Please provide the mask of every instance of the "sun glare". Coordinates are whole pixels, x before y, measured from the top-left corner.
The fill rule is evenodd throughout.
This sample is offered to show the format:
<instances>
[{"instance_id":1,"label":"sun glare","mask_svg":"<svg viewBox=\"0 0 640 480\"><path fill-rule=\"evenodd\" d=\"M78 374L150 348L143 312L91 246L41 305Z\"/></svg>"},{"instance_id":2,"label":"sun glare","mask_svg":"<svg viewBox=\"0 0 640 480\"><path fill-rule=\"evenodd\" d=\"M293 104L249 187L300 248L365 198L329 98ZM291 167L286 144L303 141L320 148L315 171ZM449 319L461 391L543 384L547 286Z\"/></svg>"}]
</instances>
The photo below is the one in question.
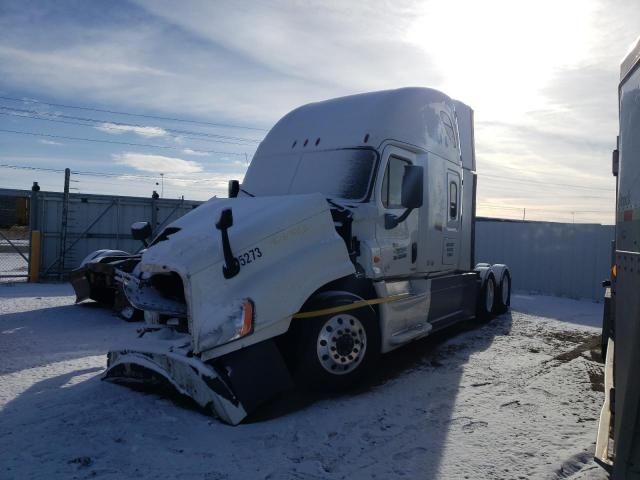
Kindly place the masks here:
<instances>
[{"instance_id":1,"label":"sun glare","mask_svg":"<svg viewBox=\"0 0 640 480\"><path fill-rule=\"evenodd\" d=\"M543 90L559 67L579 65L587 59L592 41L592 24L597 5L595 0L539 0L535 2L521 2L505 0L487 0L483 1L465 0L452 1L432 0L424 5L422 14L407 31L407 41L420 46L443 74L442 89L473 106L486 119L513 120L527 111L545 107Z\"/></svg>"}]
</instances>

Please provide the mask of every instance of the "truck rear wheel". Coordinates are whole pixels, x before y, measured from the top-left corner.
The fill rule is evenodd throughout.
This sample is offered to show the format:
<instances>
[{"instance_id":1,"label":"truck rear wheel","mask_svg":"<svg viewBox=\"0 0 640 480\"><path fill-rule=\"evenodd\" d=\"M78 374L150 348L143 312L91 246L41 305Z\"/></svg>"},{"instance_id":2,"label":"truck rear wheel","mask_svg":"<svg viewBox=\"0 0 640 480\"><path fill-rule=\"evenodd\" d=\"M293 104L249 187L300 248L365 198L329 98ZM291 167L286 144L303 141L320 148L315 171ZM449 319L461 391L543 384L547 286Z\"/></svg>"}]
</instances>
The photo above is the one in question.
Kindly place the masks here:
<instances>
[{"instance_id":1,"label":"truck rear wheel","mask_svg":"<svg viewBox=\"0 0 640 480\"><path fill-rule=\"evenodd\" d=\"M494 308L496 289L496 282L493 273L489 273L481 288L476 307L476 318L479 320L490 320Z\"/></svg>"},{"instance_id":2,"label":"truck rear wheel","mask_svg":"<svg viewBox=\"0 0 640 480\"><path fill-rule=\"evenodd\" d=\"M502 277L501 281L497 289L494 302L493 311L494 314L502 314L507 312L509 308L510 304L511 286L511 280L509 271L507 269Z\"/></svg>"},{"instance_id":3,"label":"truck rear wheel","mask_svg":"<svg viewBox=\"0 0 640 480\"><path fill-rule=\"evenodd\" d=\"M324 315L319 317L298 319L296 340L297 348L294 369L294 377L299 385L313 390L328 391L346 390L364 379L380 356L380 333L373 310L369 307L363 307L358 309ZM322 308L329 308L350 303L352 298L337 297L331 299L330 304L324 304Z\"/></svg>"}]
</instances>

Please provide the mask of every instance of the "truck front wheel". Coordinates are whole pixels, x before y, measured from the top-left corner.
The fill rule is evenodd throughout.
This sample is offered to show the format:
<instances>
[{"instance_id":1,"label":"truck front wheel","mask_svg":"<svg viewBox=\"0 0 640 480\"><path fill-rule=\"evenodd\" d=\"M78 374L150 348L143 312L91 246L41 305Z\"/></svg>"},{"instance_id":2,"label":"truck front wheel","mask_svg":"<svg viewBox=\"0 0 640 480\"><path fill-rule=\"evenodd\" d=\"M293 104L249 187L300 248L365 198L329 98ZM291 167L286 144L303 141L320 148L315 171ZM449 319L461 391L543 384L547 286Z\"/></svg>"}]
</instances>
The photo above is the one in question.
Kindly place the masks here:
<instances>
[{"instance_id":1,"label":"truck front wheel","mask_svg":"<svg viewBox=\"0 0 640 480\"><path fill-rule=\"evenodd\" d=\"M296 340L298 348L294 369L294 375L299 385L313 390L328 391L345 390L361 381L371 369L380 355L380 333L373 310L368 306L357 309L323 315L318 317L296 319L298 333ZM324 304L323 309L342 305L353 300L343 298L332 298L330 305Z\"/></svg>"}]
</instances>

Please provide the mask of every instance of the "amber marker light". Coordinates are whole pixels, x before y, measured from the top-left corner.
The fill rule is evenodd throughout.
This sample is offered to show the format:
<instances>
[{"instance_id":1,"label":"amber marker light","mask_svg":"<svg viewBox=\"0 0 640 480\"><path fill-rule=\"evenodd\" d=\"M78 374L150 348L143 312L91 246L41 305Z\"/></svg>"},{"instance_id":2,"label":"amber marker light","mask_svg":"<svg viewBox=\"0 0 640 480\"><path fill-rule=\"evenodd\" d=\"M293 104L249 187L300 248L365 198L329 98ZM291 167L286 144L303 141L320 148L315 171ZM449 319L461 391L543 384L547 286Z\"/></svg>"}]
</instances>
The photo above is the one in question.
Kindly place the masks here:
<instances>
[{"instance_id":1,"label":"amber marker light","mask_svg":"<svg viewBox=\"0 0 640 480\"><path fill-rule=\"evenodd\" d=\"M254 307L253 302L249 299L245 299L243 306L243 323L239 333L240 337L244 336L252 332L253 326L254 311Z\"/></svg>"}]
</instances>

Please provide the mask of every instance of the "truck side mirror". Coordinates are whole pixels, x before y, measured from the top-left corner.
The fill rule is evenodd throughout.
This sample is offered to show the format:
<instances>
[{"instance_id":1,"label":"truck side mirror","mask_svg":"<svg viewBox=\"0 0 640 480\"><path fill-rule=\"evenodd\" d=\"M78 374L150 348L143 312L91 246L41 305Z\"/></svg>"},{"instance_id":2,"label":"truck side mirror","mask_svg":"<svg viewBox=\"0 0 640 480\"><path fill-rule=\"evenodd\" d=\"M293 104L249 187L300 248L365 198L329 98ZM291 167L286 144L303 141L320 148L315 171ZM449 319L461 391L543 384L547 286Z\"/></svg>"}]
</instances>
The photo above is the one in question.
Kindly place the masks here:
<instances>
[{"instance_id":1,"label":"truck side mirror","mask_svg":"<svg viewBox=\"0 0 640 480\"><path fill-rule=\"evenodd\" d=\"M401 203L406 209L399 217L390 213L385 214L385 229L392 229L405 220L413 209L422 207L423 201L423 166L407 165L405 169L402 182Z\"/></svg>"},{"instance_id":2,"label":"truck side mirror","mask_svg":"<svg viewBox=\"0 0 640 480\"><path fill-rule=\"evenodd\" d=\"M231 198L235 198L239 195L240 185L238 180L230 180L228 183L228 197Z\"/></svg>"},{"instance_id":3,"label":"truck side mirror","mask_svg":"<svg viewBox=\"0 0 640 480\"><path fill-rule=\"evenodd\" d=\"M151 225L147 222L136 222L131 225L131 232L134 239L142 241L146 248L148 245L146 239L150 237L152 233Z\"/></svg>"},{"instance_id":4,"label":"truck side mirror","mask_svg":"<svg viewBox=\"0 0 640 480\"><path fill-rule=\"evenodd\" d=\"M408 209L420 208L423 203L423 166L407 165L406 164L402 182L401 201L402 206Z\"/></svg>"}]
</instances>

